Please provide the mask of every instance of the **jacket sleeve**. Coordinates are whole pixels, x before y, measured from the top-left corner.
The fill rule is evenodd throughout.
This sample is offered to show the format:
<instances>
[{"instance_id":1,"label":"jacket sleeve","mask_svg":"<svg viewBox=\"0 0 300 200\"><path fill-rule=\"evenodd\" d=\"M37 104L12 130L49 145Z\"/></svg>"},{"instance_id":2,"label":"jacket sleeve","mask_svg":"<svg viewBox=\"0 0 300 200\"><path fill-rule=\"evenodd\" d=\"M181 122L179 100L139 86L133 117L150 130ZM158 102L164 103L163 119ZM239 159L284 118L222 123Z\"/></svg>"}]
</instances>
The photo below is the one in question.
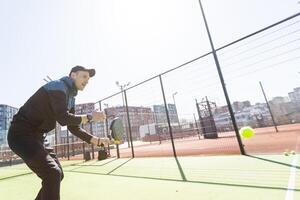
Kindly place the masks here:
<instances>
[{"instance_id":1,"label":"jacket sleeve","mask_svg":"<svg viewBox=\"0 0 300 200\"><path fill-rule=\"evenodd\" d=\"M48 91L51 106L56 119L60 125L64 126L69 125L78 125L80 124L82 119L81 118L80 116L76 116L72 113L69 112L68 109L66 97L66 95L63 91L57 90L51 90L53 91Z\"/></svg>"},{"instance_id":2,"label":"jacket sleeve","mask_svg":"<svg viewBox=\"0 0 300 200\"><path fill-rule=\"evenodd\" d=\"M78 125L68 125L68 127L67 127L70 132L74 135L78 137L84 141L90 144L90 141L93 136L87 132ZM75 111L74 106L72 109L71 107L70 113L75 113Z\"/></svg>"}]
</instances>

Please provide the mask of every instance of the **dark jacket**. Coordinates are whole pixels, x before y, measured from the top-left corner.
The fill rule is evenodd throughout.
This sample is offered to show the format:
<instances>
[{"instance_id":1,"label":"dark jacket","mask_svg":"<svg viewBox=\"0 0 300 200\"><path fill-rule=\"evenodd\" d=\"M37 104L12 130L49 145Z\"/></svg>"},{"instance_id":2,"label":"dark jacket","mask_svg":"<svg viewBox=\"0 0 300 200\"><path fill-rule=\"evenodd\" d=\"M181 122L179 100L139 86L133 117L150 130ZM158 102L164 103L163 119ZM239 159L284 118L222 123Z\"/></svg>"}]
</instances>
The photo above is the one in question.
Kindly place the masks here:
<instances>
[{"instance_id":1,"label":"dark jacket","mask_svg":"<svg viewBox=\"0 0 300 200\"><path fill-rule=\"evenodd\" d=\"M67 126L71 133L83 140L89 143L92 136L84 130L80 128L81 117L74 115L75 111L75 97L77 94L77 90L72 79L69 77L64 77L59 80L49 82L43 86L34 94L30 97L26 103L22 106L18 112L14 117L12 123L14 125L22 125L23 128L36 134L41 134L46 133L50 131L55 128L56 121L62 126Z\"/></svg>"}]
</instances>

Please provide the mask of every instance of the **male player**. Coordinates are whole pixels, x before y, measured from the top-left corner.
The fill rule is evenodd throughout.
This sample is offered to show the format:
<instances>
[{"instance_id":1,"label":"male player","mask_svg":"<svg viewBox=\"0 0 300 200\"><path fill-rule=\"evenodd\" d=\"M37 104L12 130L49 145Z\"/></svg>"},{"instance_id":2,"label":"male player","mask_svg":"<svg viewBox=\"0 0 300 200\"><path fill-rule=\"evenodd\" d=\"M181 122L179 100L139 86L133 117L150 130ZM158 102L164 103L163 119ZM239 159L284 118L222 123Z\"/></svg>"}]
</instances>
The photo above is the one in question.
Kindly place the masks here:
<instances>
[{"instance_id":1,"label":"male player","mask_svg":"<svg viewBox=\"0 0 300 200\"><path fill-rule=\"evenodd\" d=\"M8 143L11 149L24 160L28 167L42 179L42 186L35 200L60 200L60 183L64 176L61 165L53 152L51 153L43 146L44 134L55 128L57 122L63 126L67 126L71 133L88 143L97 145L110 143L108 138L99 138L92 135L80 128L80 125L93 121L100 121L106 118L104 112L93 112L92 115L75 115L75 100L78 90L82 91L88 83L89 79L95 75L95 69L87 69L81 66L76 66L71 69L69 75L58 80L49 82L43 86L24 104L13 118L8 134Z\"/></svg>"}]
</instances>

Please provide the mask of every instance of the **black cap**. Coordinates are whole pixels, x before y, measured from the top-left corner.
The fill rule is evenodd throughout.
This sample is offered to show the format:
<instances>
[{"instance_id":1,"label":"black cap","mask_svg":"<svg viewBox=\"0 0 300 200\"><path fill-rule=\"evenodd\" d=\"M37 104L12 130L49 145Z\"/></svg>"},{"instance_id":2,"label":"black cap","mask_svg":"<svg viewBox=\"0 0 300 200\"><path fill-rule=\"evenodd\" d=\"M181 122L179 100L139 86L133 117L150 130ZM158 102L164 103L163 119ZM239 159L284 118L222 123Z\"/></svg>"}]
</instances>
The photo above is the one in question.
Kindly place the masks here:
<instances>
[{"instance_id":1,"label":"black cap","mask_svg":"<svg viewBox=\"0 0 300 200\"><path fill-rule=\"evenodd\" d=\"M81 66L76 66L72 68L69 74L69 76L70 76L72 72L82 71L86 71L89 72L89 76L92 77L94 76L96 72L95 69L87 69Z\"/></svg>"}]
</instances>

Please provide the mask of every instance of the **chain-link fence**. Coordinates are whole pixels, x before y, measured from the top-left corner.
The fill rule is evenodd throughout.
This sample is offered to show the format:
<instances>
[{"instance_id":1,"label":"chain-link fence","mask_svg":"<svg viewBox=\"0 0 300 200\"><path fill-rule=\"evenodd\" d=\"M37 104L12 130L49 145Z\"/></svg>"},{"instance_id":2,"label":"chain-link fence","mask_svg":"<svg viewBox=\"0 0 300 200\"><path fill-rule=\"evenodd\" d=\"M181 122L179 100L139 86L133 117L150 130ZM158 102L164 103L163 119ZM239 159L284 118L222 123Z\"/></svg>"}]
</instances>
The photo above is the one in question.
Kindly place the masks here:
<instances>
[{"instance_id":1,"label":"chain-link fence","mask_svg":"<svg viewBox=\"0 0 300 200\"><path fill-rule=\"evenodd\" d=\"M89 103L89 109L81 107L77 110L77 114L83 114L95 109L105 111L108 117L104 122L93 123L82 127L96 136L103 137L108 136L111 118L117 116L122 119L125 131L121 145L112 145L107 149L111 156L130 157L160 156L203 155L241 154L263 153L280 153L288 149L299 151L300 119L300 24L299 13L292 16L215 50L221 70L218 70L213 52L209 52L192 60L131 87L121 87L121 92L114 94L95 103ZM90 154L94 159L100 147L94 147L81 141L66 130L57 130L48 136L49 143L60 158L64 159L85 158ZM2 148L0 154L0 160L2 164L10 164L18 158L7 148ZM250 125L255 131L255 136L250 139L241 138L235 127L239 128ZM228 93L228 99L224 91L225 87ZM229 112L232 108L233 115Z\"/></svg>"}]
</instances>

